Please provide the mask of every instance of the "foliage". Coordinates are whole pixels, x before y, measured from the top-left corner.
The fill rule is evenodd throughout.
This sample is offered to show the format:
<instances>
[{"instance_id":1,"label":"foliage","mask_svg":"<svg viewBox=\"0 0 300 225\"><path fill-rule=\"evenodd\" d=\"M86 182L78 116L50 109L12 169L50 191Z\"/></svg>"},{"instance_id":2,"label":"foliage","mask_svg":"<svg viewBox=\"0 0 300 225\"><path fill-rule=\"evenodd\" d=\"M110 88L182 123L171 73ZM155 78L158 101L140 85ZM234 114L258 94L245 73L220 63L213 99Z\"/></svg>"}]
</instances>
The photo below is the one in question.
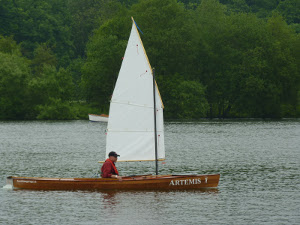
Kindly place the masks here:
<instances>
[{"instance_id":1,"label":"foliage","mask_svg":"<svg viewBox=\"0 0 300 225\"><path fill-rule=\"evenodd\" d=\"M300 12L299 14L300 9L300 5L298 0L284 0L286 1L281 1L278 5L276 9L285 19L287 23L291 25L296 31L298 33L300 33Z\"/></svg>"},{"instance_id":2,"label":"foliage","mask_svg":"<svg viewBox=\"0 0 300 225\"><path fill-rule=\"evenodd\" d=\"M96 0L98 1L86 0L76 1L72 0L68 0L67 5L70 11L72 20L71 25L71 30L73 37L74 44L75 50L75 54L80 57L86 57L86 45L89 39L92 35L94 30L96 29L106 21L118 12L121 6L119 2L112 0Z\"/></svg>"},{"instance_id":3,"label":"foliage","mask_svg":"<svg viewBox=\"0 0 300 225\"><path fill-rule=\"evenodd\" d=\"M14 41L12 37L4 37L0 35L0 52L9 54L13 54L16 55L21 56L21 52L20 48L17 44L15 40Z\"/></svg>"},{"instance_id":4,"label":"foliage","mask_svg":"<svg viewBox=\"0 0 300 225\"><path fill-rule=\"evenodd\" d=\"M179 84L179 85L177 89L177 94L178 95L174 96L176 101L177 99L178 111L178 118L183 119L189 118L192 119L197 119L201 118L206 117L208 109L208 103L205 97L205 89L202 84L196 81L184 81Z\"/></svg>"},{"instance_id":5,"label":"foliage","mask_svg":"<svg viewBox=\"0 0 300 225\"><path fill-rule=\"evenodd\" d=\"M46 120L50 119L51 120L60 120L73 119L77 119L76 114L72 109L72 108L68 102L64 102L60 99L49 98L48 104L44 105L41 105L37 106L39 113L37 117L37 119L41 119Z\"/></svg>"},{"instance_id":6,"label":"foliage","mask_svg":"<svg viewBox=\"0 0 300 225\"><path fill-rule=\"evenodd\" d=\"M27 60L17 55L0 52L0 119L6 119L25 118L27 106L27 86L28 78L30 75L29 65Z\"/></svg>"},{"instance_id":7,"label":"foliage","mask_svg":"<svg viewBox=\"0 0 300 225\"><path fill-rule=\"evenodd\" d=\"M82 85L85 90L86 97L89 102L98 102L99 105L108 105L109 101L118 73L126 46L130 28L130 23L116 16L116 18L105 23L97 30L87 46L88 51L86 63L82 67L83 74L82 79ZM120 13L120 15L128 13L123 9Z\"/></svg>"},{"instance_id":8,"label":"foliage","mask_svg":"<svg viewBox=\"0 0 300 225\"><path fill-rule=\"evenodd\" d=\"M56 58L53 54L50 48L45 44L41 44L34 50L33 55L34 56L32 60L31 61L31 65L33 69L33 71L37 76L41 73L42 73L44 65L47 65L56 66L57 62Z\"/></svg>"},{"instance_id":9,"label":"foliage","mask_svg":"<svg viewBox=\"0 0 300 225\"><path fill-rule=\"evenodd\" d=\"M281 14L282 16L286 18L286 22L289 24L294 23L300 23L300 17L299 13L300 7L299 1L295 0L286 0L284 1L280 1L280 2L277 7L277 9Z\"/></svg>"},{"instance_id":10,"label":"foliage","mask_svg":"<svg viewBox=\"0 0 300 225\"><path fill-rule=\"evenodd\" d=\"M54 0L50 1L40 0L0 0L0 119L64 119L87 118L87 113L108 113L110 96L112 94L129 36L132 15L142 31L141 36L151 64L155 68L157 81L165 107L165 119L197 119L203 117L300 117L300 86L299 63L300 42L299 5L297 0L163 0L100 0L64 1Z\"/></svg>"},{"instance_id":11,"label":"foliage","mask_svg":"<svg viewBox=\"0 0 300 225\"><path fill-rule=\"evenodd\" d=\"M59 64L64 66L68 64L73 50L70 29L70 15L66 9L65 1L55 0L50 1L40 0L1 0L0 7L0 11L4 13L0 18L0 34L7 36L13 35L15 40L22 45L23 54L31 58L35 49L40 44L45 43L52 48L59 60Z\"/></svg>"},{"instance_id":12,"label":"foliage","mask_svg":"<svg viewBox=\"0 0 300 225\"><path fill-rule=\"evenodd\" d=\"M201 118L206 117L208 109L208 104L205 95L205 89L202 84L196 81L187 81L180 75L176 72L168 81L163 82L159 78L158 83L163 83L163 86L159 86L160 89L164 88L167 95L163 97L163 102L165 106L165 111L164 113L166 118L171 119L197 119Z\"/></svg>"},{"instance_id":13,"label":"foliage","mask_svg":"<svg viewBox=\"0 0 300 225\"><path fill-rule=\"evenodd\" d=\"M54 98L59 99L66 101L70 100L73 93L73 84L72 79L69 73L63 68L58 71L57 72L55 67L48 65L44 65L42 71L38 76L31 79L29 83L29 88L31 95L31 102L37 105L43 104Z\"/></svg>"}]
</instances>

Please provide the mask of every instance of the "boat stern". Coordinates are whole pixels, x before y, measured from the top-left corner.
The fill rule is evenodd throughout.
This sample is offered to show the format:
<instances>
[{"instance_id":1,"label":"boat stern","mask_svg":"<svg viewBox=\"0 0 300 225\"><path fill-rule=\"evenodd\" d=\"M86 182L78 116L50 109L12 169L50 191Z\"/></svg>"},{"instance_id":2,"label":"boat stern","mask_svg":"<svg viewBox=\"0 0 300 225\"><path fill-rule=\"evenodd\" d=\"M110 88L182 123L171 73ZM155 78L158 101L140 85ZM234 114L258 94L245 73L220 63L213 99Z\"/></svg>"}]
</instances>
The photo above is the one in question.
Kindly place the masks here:
<instances>
[{"instance_id":1,"label":"boat stern","mask_svg":"<svg viewBox=\"0 0 300 225\"><path fill-rule=\"evenodd\" d=\"M5 189L13 189L13 180L12 176L8 176L6 179L6 185L2 187Z\"/></svg>"}]
</instances>

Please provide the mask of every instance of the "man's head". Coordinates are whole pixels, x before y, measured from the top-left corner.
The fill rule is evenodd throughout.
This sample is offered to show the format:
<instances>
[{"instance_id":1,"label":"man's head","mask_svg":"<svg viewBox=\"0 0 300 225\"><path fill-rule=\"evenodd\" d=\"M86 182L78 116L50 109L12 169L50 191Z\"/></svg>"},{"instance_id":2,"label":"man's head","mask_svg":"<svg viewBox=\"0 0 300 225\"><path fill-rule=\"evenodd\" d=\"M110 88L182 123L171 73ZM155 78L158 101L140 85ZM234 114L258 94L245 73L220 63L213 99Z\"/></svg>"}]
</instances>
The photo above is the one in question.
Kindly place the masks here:
<instances>
[{"instance_id":1,"label":"man's head","mask_svg":"<svg viewBox=\"0 0 300 225\"><path fill-rule=\"evenodd\" d=\"M110 160L114 162L116 162L118 158L117 157L121 156L116 153L117 152L111 151L108 155Z\"/></svg>"}]
</instances>

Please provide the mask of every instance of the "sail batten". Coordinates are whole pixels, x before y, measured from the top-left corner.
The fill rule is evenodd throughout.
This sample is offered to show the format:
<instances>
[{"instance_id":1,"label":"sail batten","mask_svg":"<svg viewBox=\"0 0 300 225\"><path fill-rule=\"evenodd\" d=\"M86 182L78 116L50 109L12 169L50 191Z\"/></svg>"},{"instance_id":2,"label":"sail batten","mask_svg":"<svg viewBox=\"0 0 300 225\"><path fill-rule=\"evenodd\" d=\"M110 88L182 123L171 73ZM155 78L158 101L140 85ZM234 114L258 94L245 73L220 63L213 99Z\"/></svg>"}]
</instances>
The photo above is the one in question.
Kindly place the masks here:
<instances>
[{"instance_id":1,"label":"sail batten","mask_svg":"<svg viewBox=\"0 0 300 225\"><path fill-rule=\"evenodd\" d=\"M123 60L115 87L110 104L109 119L107 128L106 155L111 151L117 152L120 156L119 161L155 161L154 125L153 110L154 110L153 99L153 78L152 69L142 42L133 19L132 28ZM155 104L157 121L158 159L165 159L163 119L163 106L159 92L156 84L155 98L160 100Z\"/></svg>"},{"instance_id":2,"label":"sail batten","mask_svg":"<svg viewBox=\"0 0 300 225\"><path fill-rule=\"evenodd\" d=\"M143 105L130 102L124 102L118 101L120 102L116 101L111 101L111 103L120 104L128 105L140 107L151 108L153 109L153 105Z\"/></svg>"},{"instance_id":3,"label":"sail batten","mask_svg":"<svg viewBox=\"0 0 300 225\"><path fill-rule=\"evenodd\" d=\"M153 133L155 131L153 130L129 130L131 131L127 130L115 130L109 129L109 132L149 132ZM161 130L159 131L159 130L156 132L164 132Z\"/></svg>"}]
</instances>

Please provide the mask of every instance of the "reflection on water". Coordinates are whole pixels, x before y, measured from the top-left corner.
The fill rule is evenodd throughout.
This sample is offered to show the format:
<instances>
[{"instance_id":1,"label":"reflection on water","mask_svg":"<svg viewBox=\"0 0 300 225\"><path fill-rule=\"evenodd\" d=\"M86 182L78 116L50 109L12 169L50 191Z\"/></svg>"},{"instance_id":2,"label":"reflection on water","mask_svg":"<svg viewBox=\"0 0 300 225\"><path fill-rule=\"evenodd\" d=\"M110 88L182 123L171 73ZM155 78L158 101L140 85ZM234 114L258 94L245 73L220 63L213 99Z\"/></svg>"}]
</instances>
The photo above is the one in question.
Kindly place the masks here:
<instances>
[{"instance_id":1,"label":"reflection on water","mask_svg":"<svg viewBox=\"0 0 300 225\"><path fill-rule=\"evenodd\" d=\"M297 224L300 220L300 173L300 150L300 124L298 120L287 120L283 121L205 121L197 123L165 123L166 159L165 164L159 163L160 174L198 174L221 173L218 189L211 189L180 191L40 191L0 189L0 224L101 224L105 223L116 224L278 224ZM105 124L82 121L62 122L0 122L0 186L4 187L8 175L54 177L91 177L99 168L98 160L103 160L105 153ZM144 163L117 163L118 170L124 175L154 173L154 162Z\"/></svg>"},{"instance_id":2,"label":"reflection on water","mask_svg":"<svg viewBox=\"0 0 300 225\"><path fill-rule=\"evenodd\" d=\"M117 213L119 213L116 210L118 203L117 192L105 192L107 193L102 193L101 199L103 204L103 208L107 210L111 210L113 214L114 212Z\"/></svg>"}]
</instances>

